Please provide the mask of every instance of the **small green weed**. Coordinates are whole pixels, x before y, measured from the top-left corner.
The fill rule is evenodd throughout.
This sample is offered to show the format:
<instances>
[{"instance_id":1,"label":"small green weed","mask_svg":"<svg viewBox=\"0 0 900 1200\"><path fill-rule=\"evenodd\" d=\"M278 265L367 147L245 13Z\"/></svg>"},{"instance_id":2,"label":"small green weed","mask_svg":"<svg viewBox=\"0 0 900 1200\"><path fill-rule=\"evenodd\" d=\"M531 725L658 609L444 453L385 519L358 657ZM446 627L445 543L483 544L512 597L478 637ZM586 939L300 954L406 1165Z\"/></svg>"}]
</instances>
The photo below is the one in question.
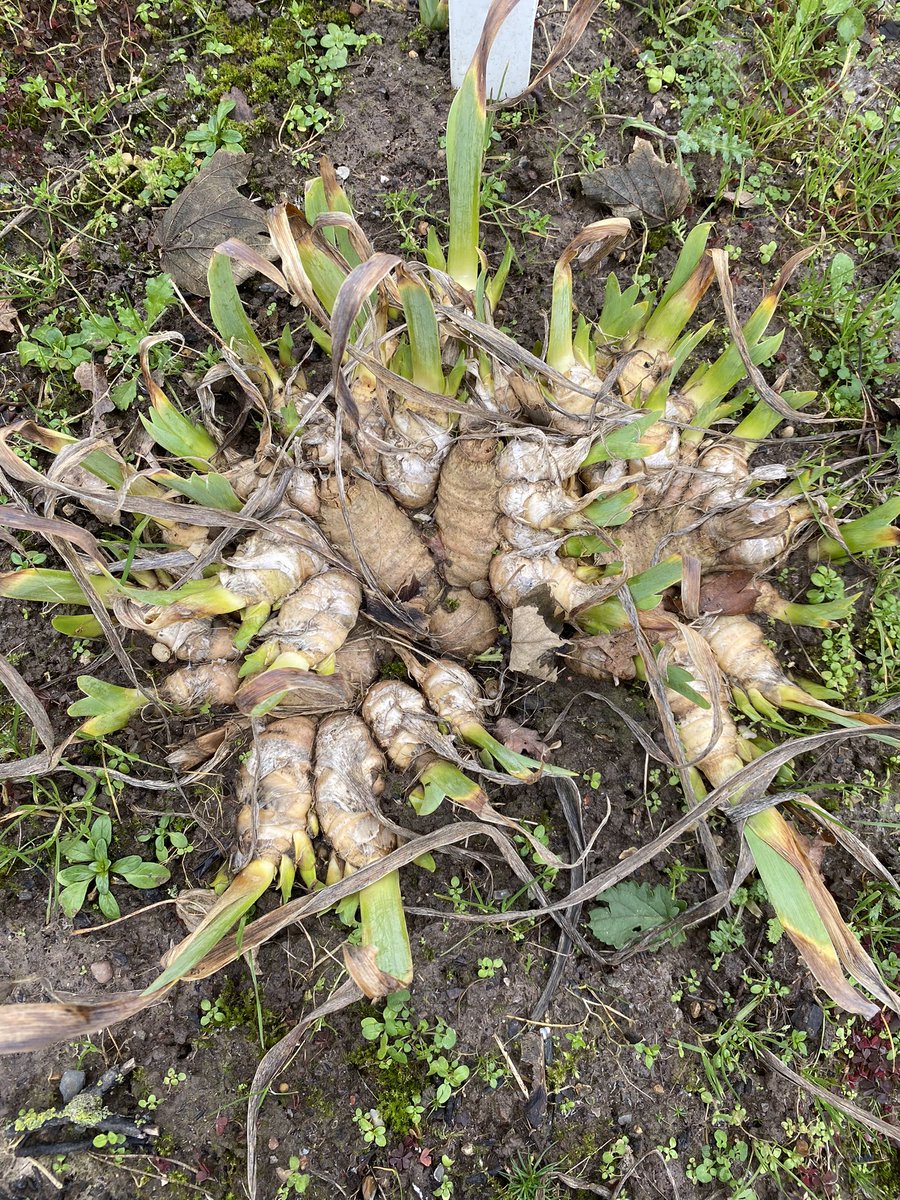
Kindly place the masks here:
<instances>
[{"instance_id":1,"label":"small green weed","mask_svg":"<svg viewBox=\"0 0 900 1200\"><path fill-rule=\"evenodd\" d=\"M860 666L854 649L852 632L848 622L842 622L824 631L819 648L820 660L820 670L824 683L845 699L855 691ZM830 566L820 564L811 575L812 586L806 594L810 603L839 600L845 597L845 585L839 573Z\"/></svg>"},{"instance_id":2,"label":"small green weed","mask_svg":"<svg viewBox=\"0 0 900 1200\"><path fill-rule=\"evenodd\" d=\"M57 872L57 882L62 888L58 897L60 907L67 917L72 919L85 903L89 890L96 889L97 905L104 916L111 920L120 917L120 908L111 890L113 880L120 880L140 889L151 889L159 886L170 878L169 870L159 864L141 860L140 855L130 855L114 860L109 859L112 839L112 821L108 815L100 814L89 827L83 825L78 836L73 835L62 838L58 846L62 857L72 865Z\"/></svg>"},{"instance_id":3,"label":"small green weed","mask_svg":"<svg viewBox=\"0 0 900 1200\"><path fill-rule=\"evenodd\" d=\"M520 1151L510 1160L505 1172L505 1182L498 1194L500 1200L552 1200L561 1194L554 1180L554 1176L560 1168L560 1163L544 1160L543 1156Z\"/></svg>"},{"instance_id":4,"label":"small green weed","mask_svg":"<svg viewBox=\"0 0 900 1200\"><path fill-rule=\"evenodd\" d=\"M275 1200L288 1200L293 1196L306 1194L312 1177L300 1170L300 1158L292 1155L289 1159L288 1168L286 1172L279 1171L279 1177L282 1181L275 1195Z\"/></svg>"},{"instance_id":5,"label":"small green weed","mask_svg":"<svg viewBox=\"0 0 900 1200\"><path fill-rule=\"evenodd\" d=\"M505 965L502 959L498 958L484 957L478 960L478 978L483 979L489 979L494 977L498 971L503 970Z\"/></svg>"},{"instance_id":6,"label":"small green weed","mask_svg":"<svg viewBox=\"0 0 900 1200\"><path fill-rule=\"evenodd\" d=\"M623 1173L623 1164L632 1153L629 1138L623 1134L604 1150L600 1155L599 1168L600 1179L607 1181L613 1179Z\"/></svg>"},{"instance_id":7,"label":"small green weed","mask_svg":"<svg viewBox=\"0 0 900 1200\"><path fill-rule=\"evenodd\" d=\"M874 697L879 700L894 696L900 686L900 673L897 668L900 657L900 573L894 565L882 569L879 573L875 590L869 610L865 636L865 653Z\"/></svg>"},{"instance_id":8,"label":"small green weed","mask_svg":"<svg viewBox=\"0 0 900 1200\"><path fill-rule=\"evenodd\" d=\"M229 118L236 106L236 101L229 99L224 99L219 102L215 111L208 120L187 133L184 140L186 147L209 158L220 149L224 149L236 152L242 150L243 136L241 130L235 127Z\"/></svg>"},{"instance_id":9,"label":"small green weed","mask_svg":"<svg viewBox=\"0 0 900 1200\"><path fill-rule=\"evenodd\" d=\"M110 379L110 398L119 409L126 409L135 401L137 390L137 357L139 344L151 331L174 302L176 296L169 275L161 274L146 280L142 312L135 306L118 298L113 299L106 314L87 311L80 317L77 330L65 334L60 327L63 317L61 310L55 310L38 326L31 328L17 347L21 365L33 365L48 376L59 371L72 373L81 365L90 361L94 355L104 351L104 368ZM161 367L168 358L169 352L164 347L156 361Z\"/></svg>"},{"instance_id":10,"label":"small green weed","mask_svg":"<svg viewBox=\"0 0 900 1200\"><path fill-rule=\"evenodd\" d=\"M592 1045L582 1028L564 1033L563 1037L553 1037L553 1054L547 1069L547 1078L548 1090L558 1092L574 1080L580 1079L585 1058L589 1058L592 1051Z\"/></svg>"},{"instance_id":11,"label":"small green weed","mask_svg":"<svg viewBox=\"0 0 900 1200\"><path fill-rule=\"evenodd\" d=\"M806 271L788 301L788 311L795 324L805 333L809 330L821 339L822 345L810 347L809 357L816 366L832 411L837 416L853 419L862 419L873 400L889 390L900 369L891 356L891 336L900 323L900 273L896 273L873 292L866 292L856 265L848 253L837 252L822 272Z\"/></svg>"},{"instance_id":12,"label":"small green weed","mask_svg":"<svg viewBox=\"0 0 900 1200\"><path fill-rule=\"evenodd\" d=\"M399 188L385 193L382 198L386 211L393 221L400 235L400 248L410 252L416 252L424 242L423 229L427 234L427 226L438 220L443 224L446 220L446 214L435 214L433 200L438 181L435 179L417 188Z\"/></svg>"},{"instance_id":13,"label":"small green weed","mask_svg":"<svg viewBox=\"0 0 900 1200\"><path fill-rule=\"evenodd\" d=\"M470 1069L452 1054L457 1042L457 1032L439 1017L432 1028L424 1018L415 1021L408 1004L409 992L401 991L388 998L380 1017L365 1017L360 1025L363 1038L373 1046L374 1053L365 1055L365 1059L383 1073L383 1085L379 1086L378 1109L387 1125L397 1133L405 1134L418 1127L419 1120L425 1112L444 1105L469 1077Z\"/></svg>"},{"instance_id":14,"label":"small green weed","mask_svg":"<svg viewBox=\"0 0 900 1200\"><path fill-rule=\"evenodd\" d=\"M896 226L900 165L890 147L900 120L900 107L890 92L871 88L863 97L843 84L861 49L860 35L878 0L805 0L773 6L762 0L751 0L739 9L713 0L684 5L665 0L651 8L658 31L636 63L652 93L666 91L681 120L675 141L683 154L708 153L722 162L721 191L737 172L741 188L750 185L776 217L811 230L824 227L842 236L874 236ZM889 51L877 45L865 64L871 70L887 60Z\"/></svg>"},{"instance_id":15,"label":"small green weed","mask_svg":"<svg viewBox=\"0 0 900 1200\"><path fill-rule=\"evenodd\" d=\"M383 1120L376 1109L372 1109L367 1112L358 1107L355 1111L353 1119L359 1130L365 1143L381 1148L385 1147L387 1143L387 1134Z\"/></svg>"},{"instance_id":16,"label":"small green weed","mask_svg":"<svg viewBox=\"0 0 900 1200\"><path fill-rule=\"evenodd\" d=\"M661 1050L661 1045L657 1043L646 1043L642 1040L633 1045L634 1052L648 1071L652 1070L654 1064Z\"/></svg>"},{"instance_id":17,"label":"small green weed","mask_svg":"<svg viewBox=\"0 0 900 1200\"><path fill-rule=\"evenodd\" d=\"M550 892L554 885L558 873L556 869L547 866L539 851L525 838L521 835L514 835L514 839L521 857L535 864L537 868L534 872L535 878L545 892ZM544 824L536 824L532 830L532 835L539 845L549 848L549 833Z\"/></svg>"},{"instance_id":18,"label":"small green weed","mask_svg":"<svg viewBox=\"0 0 900 1200\"><path fill-rule=\"evenodd\" d=\"M888 983L896 983L900 978L900 896L887 884L871 883L858 899L851 916L851 921L860 935L866 938L870 950L883 976Z\"/></svg>"},{"instance_id":19,"label":"small green weed","mask_svg":"<svg viewBox=\"0 0 900 1200\"><path fill-rule=\"evenodd\" d=\"M332 115L325 102L341 89L342 83L339 73L347 67L351 53L358 54L368 44L382 40L379 34L360 35L351 27L329 22L325 34L318 38L314 29L302 26L298 31L293 46L301 55L292 61L287 68L287 81L292 93L297 96L285 112L280 136L287 133L295 150L303 150L295 143L302 143L324 131L332 121Z\"/></svg>"},{"instance_id":20,"label":"small green weed","mask_svg":"<svg viewBox=\"0 0 900 1200\"><path fill-rule=\"evenodd\" d=\"M226 1019L226 1015L222 1008L219 1000L202 999L200 1005L200 1026L203 1028L214 1028L225 1023Z\"/></svg>"},{"instance_id":21,"label":"small green weed","mask_svg":"<svg viewBox=\"0 0 900 1200\"><path fill-rule=\"evenodd\" d=\"M18 551L12 551L9 556L11 565L17 568L30 568L39 567L47 561L47 555L41 551L33 550L21 549Z\"/></svg>"},{"instance_id":22,"label":"small green weed","mask_svg":"<svg viewBox=\"0 0 900 1200\"><path fill-rule=\"evenodd\" d=\"M39 73L24 79L19 86L22 95L44 113L53 113L59 121L62 132L74 132L90 135L93 129L105 119L113 105L124 97L120 94L115 93L94 103L89 102L84 94L67 81L56 81L51 84Z\"/></svg>"},{"instance_id":23,"label":"small green weed","mask_svg":"<svg viewBox=\"0 0 900 1200\"><path fill-rule=\"evenodd\" d=\"M496 1090L508 1077L508 1071L505 1065L496 1056L489 1054L478 1057L475 1068L475 1075L486 1084L492 1090Z\"/></svg>"},{"instance_id":24,"label":"small green weed","mask_svg":"<svg viewBox=\"0 0 900 1200\"><path fill-rule=\"evenodd\" d=\"M113 1157L122 1160L124 1157L126 1138L124 1134L112 1132L102 1132L94 1136L92 1143L95 1149L101 1150L106 1149L112 1153Z\"/></svg>"},{"instance_id":25,"label":"small green weed","mask_svg":"<svg viewBox=\"0 0 900 1200\"><path fill-rule=\"evenodd\" d=\"M164 865L176 858L183 857L192 852L193 848L187 836L179 826L185 823L172 813L165 813L160 816L153 830L137 836L138 841L146 844L152 842L157 862Z\"/></svg>"}]
</instances>

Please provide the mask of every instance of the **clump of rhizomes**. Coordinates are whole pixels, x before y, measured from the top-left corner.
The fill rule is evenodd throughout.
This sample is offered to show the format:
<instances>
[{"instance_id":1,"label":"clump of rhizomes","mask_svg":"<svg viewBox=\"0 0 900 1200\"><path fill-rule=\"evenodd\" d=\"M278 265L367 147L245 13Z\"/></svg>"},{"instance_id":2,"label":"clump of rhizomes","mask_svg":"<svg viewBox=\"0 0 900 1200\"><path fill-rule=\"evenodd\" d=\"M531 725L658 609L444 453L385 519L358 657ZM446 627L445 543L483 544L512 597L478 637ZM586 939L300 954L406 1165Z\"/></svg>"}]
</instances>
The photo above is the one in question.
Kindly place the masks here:
<instances>
[{"instance_id":1,"label":"clump of rhizomes","mask_svg":"<svg viewBox=\"0 0 900 1200\"><path fill-rule=\"evenodd\" d=\"M159 687L158 700L186 712L212 705L257 722L251 767L243 767L234 878L161 979L176 979L278 879L286 895L296 874L315 884L315 836L329 843L328 882L387 854L400 836L379 814L384 751L397 769L413 774L413 802L427 813L446 797L488 817L497 815L471 770L530 781L556 768L509 750L487 732L483 692L468 666L497 644L499 624L526 605L566 634L564 662L591 675L630 678L658 671L698 789L720 786L741 769L750 752L729 726L731 702L768 717L784 707L843 723L879 721L832 706L792 682L767 647L753 615L822 628L847 615L852 603L803 605L783 601L766 577L803 537L814 560L897 545L897 501L820 533L821 509L807 499L808 481L777 467L754 471L753 453L787 415L812 405L812 393L738 390L780 347L781 334L767 332L778 298L804 256L795 256L721 355L698 363L697 351L713 324L687 329L721 262L707 248L710 226L695 227L655 305L609 272L603 307L593 321L574 314L574 268L583 258L607 255L630 235L627 220L598 221L562 252L554 273L544 365L494 330L491 318L509 267L483 273L478 248L477 200L486 120L483 66L496 23L489 30L450 114L447 156L462 166L452 177L450 256L430 238L425 272L371 251L328 164L307 191L306 213L281 204L268 215L281 287L310 311L310 330L333 355L333 400L323 403L306 393L300 373L285 381L243 315L228 259L216 253L210 267L211 314L230 350L233 376L285 441L284 453L244 461L179 412L143 366L153 412L144 424L159 445L193 472L132 467L112 446L75 449L68 438L25 422L8 431L55 455L68 455L78 476L58 471L58 485L103 518L118 519L120 502L150 518L149 535L200 559L195 578L182 582L162 565L135 573L127 585L89 565L89 584L112 621L154 637L154 656L182 663ZM847 943L804 871L785 877L799 844L789 825L767 814L747 840L786 928L823 984L847 1007L872 1008L843 978ZM411 972L396 878L360 893L365 938L384 956L379 968L401 980ZM72 707L86 736L110 733L153 700L152 692L82 679L85 698ZM30 569L5 575L0 590L7 597L88 605L81 583L67 572ZM225 526L251 511L254 520L215 562L205 560L218 510ZM376 683L379 653L399 645L411 684ZM57 627L82 637L102 632L95 616L58 618ZM42 477L13 458L12 476L38 488ZM786 917L797 897L815 916L802 927ZM253 258L231 241L230 255ZM689 647L705 644L701 664Z\"/></svg>"}]
</instances>

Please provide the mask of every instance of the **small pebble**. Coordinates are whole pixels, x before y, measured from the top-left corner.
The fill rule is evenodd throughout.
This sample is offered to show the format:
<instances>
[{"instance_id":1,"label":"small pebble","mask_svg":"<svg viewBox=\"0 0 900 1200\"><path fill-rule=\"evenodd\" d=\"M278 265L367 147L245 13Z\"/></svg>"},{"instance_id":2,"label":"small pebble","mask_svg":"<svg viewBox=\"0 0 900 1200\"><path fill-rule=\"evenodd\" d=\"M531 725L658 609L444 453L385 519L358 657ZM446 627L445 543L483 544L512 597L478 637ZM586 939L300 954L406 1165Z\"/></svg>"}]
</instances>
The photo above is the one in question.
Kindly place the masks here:
<instances>
[{"instance_id":1,"label":"small pebble","mask_svg":"<svg viewBox=\"0 0 900 1200\"><path fill-rule=\"evenodd\" d=\"M269 1138L268 1143L268 1148L273 1151L277 1149L279 1145L279 1139L273 1136Z\"/></svg>"},{"instance_id":2,"label":"small pebble","mask_svg":"<svg viewBox=\"0 0 900 1200\"><path fill-rule=\"evenodd\" d=\"M822 1028L824 1017L822 1008L813 1001L797 1006L792 1017L792 1025L797 1029L805 1032L810 1039L816 1039L819 1035Z\"/></svg>"},{"instance_id":3,"label":"small pebble","mask_svg":"<svg viewBox=\"0 0 900 1200\"><path fill-rule=\"evenodd\" d=\"M622 1127L630 1125L633 1120L633 1113L627 1112L620 1115L617 1119L617 1124Z\"/></svg>"},{"instance_id":4,"label":"small pebble","mask_svg":"<svg viewBox=\"0 0 900 1200\"><path fill-rule=\"evenodd\" d=\"M335 172L336 176L343 181L346 181L349 177L351 172L349 166L344 165L336 166Z\"/></svg>"},{"instance_id":5,"label":"small pebble","mask_svg":"<svg viewBox=\"0 0 900 1200\"><path fill-rule=\"evenodd\" d=\"M64 1072L60 1080L59 1089L63 1102L67 1104L82 1091L85 1081L85 1071L70 1069Z\"/></svg>"},{"instance_id":6,"label":"small pebble","mask_svg":"<svg viewBox=\"0 0 900 1200\"><path fill-rule=\"evenodd\" d=\"M102 985L108 984L113 979L113 969L112 965L108 959L103 959L90 964L90 972L96 982Z\"/></svg>"}]
</instances>

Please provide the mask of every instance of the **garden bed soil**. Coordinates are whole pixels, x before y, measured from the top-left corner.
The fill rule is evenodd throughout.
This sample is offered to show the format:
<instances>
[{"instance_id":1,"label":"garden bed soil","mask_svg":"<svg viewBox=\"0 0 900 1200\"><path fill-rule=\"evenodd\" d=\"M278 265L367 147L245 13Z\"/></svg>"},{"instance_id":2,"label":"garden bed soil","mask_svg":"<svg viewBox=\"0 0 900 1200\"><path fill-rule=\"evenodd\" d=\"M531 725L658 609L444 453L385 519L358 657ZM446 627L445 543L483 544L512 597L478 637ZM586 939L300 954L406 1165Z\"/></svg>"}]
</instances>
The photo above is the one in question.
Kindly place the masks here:
<instances>
[{"instance_id":1,"label":"garden bed soil","mask_svg":"<svg viewBox=\"0 0 900 1200\"><path fill-rule=\"evenodd\" d=\"M608 1195L624 1172L630 1197L721 1195L684 1174L712 1139L712 1112L746 1110L727 1137L798 1149L783 1122L812 1117L812 1101L746 1051L737 1070L722 1068L723 1097L710 1097L701 1054L721 1051L720 1027L753 998L747 979L768 974L783 988L746 1018L756 1031L798 1030L814 1050L834 1036L809 977L784 939L763 972L767 911L743 910L745 940L713 970L708 926L692 928L682 942L616 965L575 951L544 1018L529 1021L556 954L557 928L547 919L511 929L470 922L478 897L498 907L514 881L487 841L468 847L481 857L443 856L434 875L412 869L403 880L407 904L444 915L410 915L416 970L409 1003L416 1017L457 1030L453 1056L470 1068L469 1080L407 1135L389 1128L384 1148L365 1144L356 1116L434 1087L421 1061L381 1071L360 1022L376 1011L362 1003L328 1018L310 1034L263 1104L258 1136L260 1196L274 1197L290 1167L310 1176L307 1196L433 1196L448 1174L457 1199L492 1196L519 1162L553 1164L573 1180L562 1194ZM263 1040L268 1046L337 986L344 929L332 915L301 928L287 930L253 957L200 984L184 985L142 1016L75 1044L3 1060L0 1121L57 1104L60 1074L80 1067L92 1081L108 1067L134 1057L137 1067L108 1097L108 1108L124 1118L146 1113L149 1096L159 1135L148 1154L89 1149L68 1154L57 1182L9 1146L0 1159L1 1200L244 1196L246 1101ZM426 212L414 214L408 234L419 242L430 212L445 213L441 135L450 98L446 36L418 37L413 15L377 6L355 17L356 27L382 37L353 62L336 106L341 118L315 146L347 171L356 215L378 249L394 250L399 234L388 209L399 193L427 194ZM88 907L71 923L46 904L53 874L47 862L0 878L5 977L17 998L128 990L145 985L182 929L172 903L166 890L118 893L128 920L88 933L103 919ZM508 692L511 716L547 735L562 713L557 761L576 770L587 836L605 822L587 869L593 874L621 860L678 816L681 803L614 711L566 675L536 694L514 684ZM504 199L550 215L550 230L517 237L518 263L498 317L525 346L543 337L552 265L560 248L585 224L603 215L583 196L570 154L556 183L552 153L584 130L584 101L558 85L538 89L533 119L503 131L498 149L513 155ZM56 5L22 5L33 29L21 59L39 65L44 46L71 40L48 70L75 71L89 92L104 63L116 78L139 60L177 99L184 66L167 66L167 42L144 36L129 6L102 4L88 30L60 28ZM129 784L114 793L118 852L147 851L136 839L169 811L191 821L192 854L171 864L178 888L208 884L230 826L237 762L231 761L201 789L150 791ZM607 120L593 123L599 146L616 162L629 142L621 115L675 128L632 67L646 33L639 11L625 6L595 22L570 63L586 73L606 55L624 68L605 96ZM67 281L90 301L133 292L141 271L154 270L154 214L144 208L89 245L68 249ZM60 732L82 665L36 610L5 605L3 647L39 694ZM716 242L743 250L736 294L741 316L751 310L772 271L758 266L758 248L777 232L766 214L740 215L726 201L713 210ZM3 173L21 180L79 170L90 146L74 135L44 152L40 132L19 129L5 139ZM307 172L279 148L271 125L248 138L252 189L267 202L299 197ZM544 783L503 794L506 812L544 825L554 851L569 854L565 820L553 787ZM810 1153L788 1186L762 1174L752 1185L759 1198L830 1194L827 1171L846 1181L846 1165ZM674 845L638 877L659 884L676 861L689 872L679 897L692 902L710 893L702 856L693 833ZM184 732L171 722L135 726L117 737L137 760L131 772L160 779L162 751ZM40 401L44 381L15 363L13 336L3 334L4 416L19 417ZM807 777L856 783L881 758L855 745L805 767ZM264 340L297 320L264 286L248 285L245 299ZM836 850L826 856L825 873L844 909L851 905L861 877ZM658 738L656 718L634 691L592 686ZM718 170L697 159L690 224L717 193ZM796 388L811 383L811 373L791 330L780 354ZM655 271L663 277L675 259L674 243L654 232ZM727 859L733 862L738 840L730 823L720 819L713 833ZM4 813L31 800L30 783L4 785ZM578 285L585 312L597 309L603 277ZM557 9L538 25L538 49L557 35L562 17ZM881 808L857 807L854 819L884 822L893 812L886 797ZM411 820L397 783L385 811L401 823ZM227 11L236 27L254 18L255 5L231 2ZM61 794L77 800L82 782L65 772L54 777ZM897 868L896 846L876 830L871 845ZM205 346L204 331L183 317L179 326L192 346ZM488 225L487 248L499 259L504 231ZM201 1025L206 1000L223 1018ZM52 306L45 302L26 314L33 324ZM27 239L33 227L26 218L11 236ZM555 898L569 887L563 872L552 887ZM639 241L624 251L627 266L640 251Z\"/></svg>"}]
</instances>

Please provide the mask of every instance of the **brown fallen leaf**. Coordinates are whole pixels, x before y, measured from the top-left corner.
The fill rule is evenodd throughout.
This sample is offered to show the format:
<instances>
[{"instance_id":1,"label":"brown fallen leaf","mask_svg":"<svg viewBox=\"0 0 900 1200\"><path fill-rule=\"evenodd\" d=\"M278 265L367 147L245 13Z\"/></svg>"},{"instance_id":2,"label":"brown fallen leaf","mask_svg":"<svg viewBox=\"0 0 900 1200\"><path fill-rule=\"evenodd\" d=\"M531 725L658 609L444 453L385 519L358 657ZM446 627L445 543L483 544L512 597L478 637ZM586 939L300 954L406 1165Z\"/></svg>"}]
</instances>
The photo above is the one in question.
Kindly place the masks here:
<instances>
[{"instance_id":1,"label":"brown fallen leaf","mask_svg":"<svg viewBox=\"0 0 900 1200\"><path fill-rule=\"evenodd\" d=\"M271 261L274 255L267 233L264 210L239 192L238 188L246 182L252 160L250 156L219 149L163 215L156 234L163 269L168 272L180 290L208 297L207 270L214 248L229 238L239 239ZM253 272L249 267L233 262L236 281L240 282Z\"/></svg>"},{"instance_id":2,"label":"brown fallen leaf","mask_svg":"<svg viewBox=\"0 0 900 1200\"><path fill-rule=\"evenodd\" d=\"M231 119L237 122L246 123L255 120L255 114L244 92L234 85L222 98L233 101L235 106L231 114Z\"/></svg>"},{"instance_id":3,"label":"brown fallen leaf","mask_svg":"<svg viewBox=\"0 0 900 1200\"><path fill-rule=\"evenodd\" d=\"M758 206L760 202L754 193L747 190L742 190L736 191L728 190L723 193L723 199L733 203L739 208L748 208Z\"/></svg>"},{"instance_id":4,"label":"brown fallen leaf","mask_svg":"<svg viewBox=\"0 0 900 1200\"><path fill-rule=\"evenodd\" d=\"M603 168L581 177L583 194L590 200L611 210L614 215L641 220L650 228L670 223L682 214L690 201L690 190L687 180L676 165L668 163L658 156L652 144L646 139L637 137L632 151L625 163Z\"/></svg>"},{"instance_id":5,"label":"brown fallen leaf","mask_svg":"<svg viewBox=\"0 0 900 1200\"><path fill-rule=\"evenodd\" d=\"M701 612L724 615L737 615L753 612L761 591L753 585L754 577L751 571L735 571L703 580L700 591L699 607Z\"/></svg>"},{"instance_id":6,"label":"brown fallen leaf","mask_svg":"<svg viewBox=\"0 0 900 1200\"><path fill-rule=\"evenodd\" d=\"M72 375L75 381L92 399L92 419L90 437L102 436L107 430L104 417L114 410L115 406L112 399L111 390L104 364L91 360L78 364Z\"/></svg>"},{"instance_id":7,"label":"brown fallen leaf","mask_svg":"<svg viewBox=\"0 0 900 1200\"><path fill-rule=\"evenodd\" d=\"M557 635L537 607L526 604L514 609L510 623L511 645L509 665L510 670L525 674L546 681L554 681L558 674L555 664L556 652L567 643Z\"/></svg>"},{"instance_id":8,"label":"brown fallen leaf","mask_svg":"<svg viewBox=\"0 0 900 1200\"><path fill-rule=\"evenodd\" d=\"M208 914L217 898L215 892L209 889L183 889L176 899L176 913L189 932L193 932L202 922Z\"/></svg>"},{"instance_id":9,"label":"brown fallen leaf","mask_svg":"<svg viewBox=\"0 0 900 1200\"><path fill-rule=\"evenodd\" d=\"M521 725L509 718L500 718L494 725L495 734L505 747L517 753L526 754L541 761L547 760L554 749L558 748L560 743L549 744L540 738L536 731Z\"/></svg>"},{"instance_id":10,"label":"brown fallen leaf","mask_svg":"<svg viewBox=\"0 0 900 1200\"><path fill-rule=\"evenodd\" d=\"M635 658L640 654L634 633L629 629L587 637L579 637L573 640L567 659L568 665L580 674L592 679L603 680L629 681L636 677Z\"/></svg>"},{"instance_id":11,"label":"brown fallen leaf","mask_svg":"<svg viewBox=\"0 0 900 1200\"><path fill-rule=\"evenodd\" d=\"M4 297L0 297L0 332L4 332L15 333L14 321L17 315L17 311L10 300Z\"/></svg>"}]
</instances>

